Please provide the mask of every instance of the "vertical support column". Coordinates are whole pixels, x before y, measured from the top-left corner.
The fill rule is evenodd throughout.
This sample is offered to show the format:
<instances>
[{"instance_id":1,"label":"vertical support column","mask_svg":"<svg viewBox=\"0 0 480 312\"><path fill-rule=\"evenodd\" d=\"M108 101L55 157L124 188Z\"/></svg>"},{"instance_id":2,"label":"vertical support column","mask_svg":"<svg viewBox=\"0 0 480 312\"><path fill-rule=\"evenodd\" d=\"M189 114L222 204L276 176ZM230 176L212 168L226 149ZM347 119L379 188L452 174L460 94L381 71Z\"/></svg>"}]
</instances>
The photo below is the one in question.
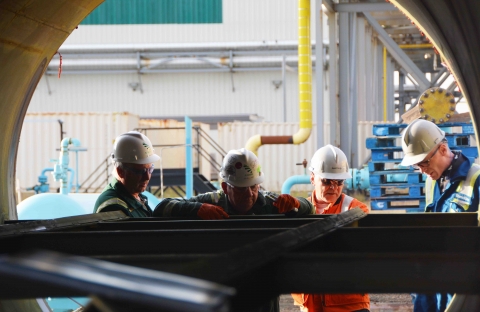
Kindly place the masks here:
<instances>
[{"instance_id":1,"label":"vertical support column","mask_svg":"<svg viewBox=\"0 0 480 312\"><path fill-rule=\"evenodd\" d=\"M375 59L376 65L377 73L375 82L377 91L377 96L378 102L377 100L376 115L376 121L383 121L384 112L383 105L384 94L383 89L383 78L384 80L383 73L383 45L379 42L377 42L376 49L376 61Z\"/></svg>"},{"instance_id":2,"label":"vertical support column","mask_svg":"<svg viewBox=\"0 0 480 312\"><path fill-rule=\"evenodd\" d=\"M367 92L366 85L367 81L366 72L366 65L367 61L366 52L367 40L370 41L368 37L366 40L365 28L365 21L363 17L359 15L357 18L357 50L357 82L357 99L356 104L353 105L357 107L358 121L366 121L366 98Z\"/></svg>"},{"instance_id":3,"label":"vertical support column","mask_svg":"<svg viewBox=\"0 0 480 312\"><path fill-rule=\"evenodd\" d=\"M317 149L325 145L324 142L324 114L325 110L324 106L323 85L324 87L323 76L324 71L323 68L323 62L324 58L323 51L323 23L322 0L315 0L315 27L316 31L315 40L315 55L316 59L315 66L315 75L316 83L315 81L316 95L316 114L317 136Z\"/></svg>"},{"instance_id":4,"label":"vertical support column","mask_svg":"<svg viewBox=\"0 0 480 312\"><path fill-rule=\"evenodd\" d=\"M366 89L365 100L366 104L365 111L365 121L375 121L374 104L375 106L374 97L374 87L373 80L375 76L374 67L374 47L373 43L372 30L370 26L366 27L365 54L365 68L369 70L365 70L365 91Z\"/></svg>"},{"instance_id":5,"label":"vertical support column","mask_svg":"<svg viewBox=\"0 0 480 312\"><path fill-rule=\"evenodd\" d=\"M358 168L358 149L357 130L358 126L357 105L357 57L357 24L356 13L349 13L349 32L350 42L349 40L350 48L350 62L349 101L349 121L348 125L349 129L349 139L351 151L349 157L351 168Z\"/></svg>"},{"instance_id":6,"label":"vertical support column","mask_svg":"<svg viewBox=\"0 0 480 312\"><path fill-rule=\"evenodd\" d=\"M339 114L338 82L337 70L338 72L338 66L337 59L338 55L337 44L337 24L336 13L329 11L328 14L329 42L329 89L330 117L330 134L329 143L335 146L339 146L340 144L338 138L339 128L338 130ZM322 132L325 129L321 129Z\"/></svg>"},{"instance_id":7,"label":"vertical support column","mask_svg":"<svg viewBox=\"0 0 480 312\"><path fill-rule=\"evenodd\" d=\"M185 124L186 142L185 140L186 155L185 174L186 198L191 198L193 195L193 175L192 152L192 121L189 117L185 116Z\"/></svg>"},{"instance_id":8,"label":"vertical support column","mask_svg":"<svg viewBox=\"0 0 480 312\"><path fill-rule=\"evenodd\" d=\"M394 65L391 57L389 55L387 58L387 72L386 70L387 75L386 79L387 83L387 121L394 121L395 110L394 95Z\"/></svg>"},{"instance_id":9,"label":"vertical support column","mask_svg":"<svg viewBox=\"0 0 480 312\"><path fill-rule=\"evenodd\" d=\"M399 118L405 113L405 104L406 100L404 88L405 82L405 77L404 73L400 70L399 71L399 84L398 88L399 98L399 104L398 108Z\"/></svg>"},{"instance_id":10,"label":"vertical support column","mask_svg":"<svg viewBox=\"0 0 480 312\"><path fill-rule=\"evenodd\" d=\"M282 82L283 102L283 121L286 122L287 122L287 112L286 93L286 57L287 56L283 55L282 60Z\"/></svg>"},{"instance_id":11,"label":"vertical support column","mask_svg":"<svg viewBox=\"0 0 480 312\"><path fill-rule=\"evenodd\" d=\"M349 74L350 64L349 53L350 55L349 42L350 38L349 33L349 13L340 12L342 13L338 13L339 17L339 102L340 136L340 148L346 155L351 156L350 140L350 129L349 124L350 120L349 116L350 112L349 105L349 96L350 92L349 83Z\"/></svg>"}]
</instances>

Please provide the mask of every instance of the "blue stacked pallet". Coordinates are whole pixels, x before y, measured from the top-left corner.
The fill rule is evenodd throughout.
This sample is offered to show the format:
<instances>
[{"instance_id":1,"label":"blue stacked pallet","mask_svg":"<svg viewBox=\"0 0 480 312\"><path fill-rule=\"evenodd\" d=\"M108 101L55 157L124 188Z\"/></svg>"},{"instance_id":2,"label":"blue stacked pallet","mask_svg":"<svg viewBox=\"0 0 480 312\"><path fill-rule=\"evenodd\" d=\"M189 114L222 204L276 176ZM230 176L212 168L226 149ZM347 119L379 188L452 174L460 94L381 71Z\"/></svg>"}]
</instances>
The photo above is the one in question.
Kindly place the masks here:
<instances>
[{"instance_id":1,"label":"blue stacked pallet","mask_svg":"<svg viewBox=\"0 0 480 312\"><path fill-rule=\"evenodd\" d=\"M425 207L424 184L426 176L410 167L403 167L399 165L403 157L400 138L402 130L407 127L407 124L379 124L373 126L373 133L375 137L366 139L366 147L371 150L371 160L368 164L369 172L371 207L372 210L405 210L408 212L413 212L424 211ZM446 138L451 149L461 151L468 157L474 158L478 157L478 152L476 147L471 147L470 144L471 135L474 135L473 126L469 123L445 123L438 126L446 132Z\"/></svg>"}]
</instances>

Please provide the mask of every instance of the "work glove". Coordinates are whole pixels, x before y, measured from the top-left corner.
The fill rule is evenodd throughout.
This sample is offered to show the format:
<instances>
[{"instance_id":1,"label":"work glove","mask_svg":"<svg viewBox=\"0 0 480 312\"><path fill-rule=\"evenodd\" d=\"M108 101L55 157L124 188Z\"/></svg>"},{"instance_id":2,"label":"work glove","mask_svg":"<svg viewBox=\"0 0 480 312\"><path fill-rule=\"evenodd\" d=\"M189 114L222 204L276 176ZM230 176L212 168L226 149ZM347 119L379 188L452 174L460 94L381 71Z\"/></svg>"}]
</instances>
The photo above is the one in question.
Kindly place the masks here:
<instances>
[{"instance_id":1,"label":"work glove","mask_svg":"<svg viewBox=\"0 0 480 312\"><path fill-rule=\"evenodd\" d=\"M222 219L229 218L229 215L220 207L215 205L204 203L203 203L197 213L197 214L201 219L206 220L217 220Z\"/></svg>"},{"instance_id":2,"label":"work glove","mask_svg":"<svg viewBox=\"0 0 480 312\"><path fill-rule=\"evenodd\" d=\"M277 198L273 203L274 206L277 207L278 211L280 214L284 214L289 212L293 210L293 211L297 211L300 206L300 202L295 198L290 195L286 194L282 194L277 197Z\"/></svg>"}]
</instances>

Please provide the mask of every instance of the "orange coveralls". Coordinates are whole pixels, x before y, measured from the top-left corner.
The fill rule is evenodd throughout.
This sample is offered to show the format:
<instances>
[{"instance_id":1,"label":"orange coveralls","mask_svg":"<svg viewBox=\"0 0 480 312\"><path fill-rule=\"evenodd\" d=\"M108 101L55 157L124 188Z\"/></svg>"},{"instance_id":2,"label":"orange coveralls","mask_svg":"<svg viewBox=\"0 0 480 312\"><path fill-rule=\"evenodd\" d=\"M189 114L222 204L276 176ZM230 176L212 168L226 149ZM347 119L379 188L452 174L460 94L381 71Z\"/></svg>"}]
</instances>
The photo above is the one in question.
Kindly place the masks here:
<instances>
[{"instance_id":1,"label":"orange coveralls","mask_svg":"<svg viewBox=\"0 0 480 312\"><path fill-rule=\"evenodd\" d=\"M355 311L365 309L370 309L370 300L368 294L292 294L295 304L300 306L302 312L338 312ZM341 213L344 200L346 195L342 193L338 200L334 203L325 208L322 214L337 214ZM356 199L347 197L347 201L351 200L347 210L355 207L359 207L367 213L369 212L369 207ZM315 200L313 200L315 194L315 190L309 200L315 205ZM315 206L317 214L320 213Z\"/></svg>"}]
</instances>

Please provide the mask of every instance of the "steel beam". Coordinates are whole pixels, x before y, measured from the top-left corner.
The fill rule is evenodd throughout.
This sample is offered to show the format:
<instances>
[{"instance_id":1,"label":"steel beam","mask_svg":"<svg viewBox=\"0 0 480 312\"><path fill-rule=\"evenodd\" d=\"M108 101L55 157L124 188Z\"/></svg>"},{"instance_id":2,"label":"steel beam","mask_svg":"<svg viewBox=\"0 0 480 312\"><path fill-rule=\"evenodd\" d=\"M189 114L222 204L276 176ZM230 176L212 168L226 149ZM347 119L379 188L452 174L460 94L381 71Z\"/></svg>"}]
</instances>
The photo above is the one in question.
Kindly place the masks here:
<instances>
[{"instance_id":1,"label":"steel beam","mask_svg":"<svg viewBox=\"0 0 480 312\"><path fill-rule=\"evenodd\" d=\"M120 222L100 222L96 227L102 231L86 232L79 231L88 227L79 225L75 232L65 231L25 234L0 238L5 253L20 249L44 248L89 255L111 262L190 276L202 275L207 280L225 280L225 284L236 288L239 292L232 300L234 310L246 310L250 307L260 304L281 293L298 292L428 292L445 291L469 293L477 291L480 284L476 269L480 256L480 230L477 226L477 213L447 214L371 214L353 223L352 227L335 228L335 222L317 228L317 222L332 221L342 215L326 216L313 215L303 219L272 219L256 220L247 218L221 221L190 221L150 219L130 219ZM38 283L12 277L9 269L0 271L0 278L8 283L0 284L0 298L14 298L18 294L27 297L64 296L85 295L85 287L74 288L58 287L52 284ZM251 226L244 230L207 229L214 224ZM187 230L190 225L207 227L203 230ZM317 238L303 246L307 234ZM263 229L251 225L256 221L270 229ZM145 231L134 231L131 226L144 226ZM163 227L188 228L184 230L155 229ZM285 231L289 224L296 227L304 223L303 227ZM1 259L12 257L4 254ZM258 287L266 291L257 292ZM13 291L21 287L23 291ZM84 273L89 270L79 269Z\"/></svg>"},{"instance_id":2,"label":"steel beam","mask_svg":"<svg viewBox=\"0 0 480 312\"><path fill-rule=\"evenodd\" d=\"M480 293L480 282L478 266L480 259L480 253L448 253L444 252L430 253L407 253L397 252L385 253L364 251L352 254L338 253L319 253L315 254L293 253L283 257L276 264L275 271L270 277L280 293L302 292L309 293L406 293L414 292L427 293L443 292L460 293Z\"/></svg>"},{"instance_id":3,"label":"steel beam","mask_svg":"<svg viewBox=\"0 0 480 312\"><path fill-rule=\"evenodd\" d=\"M406 71L412 75L422 92L430 86L430 82L426 78L424 74L406 54L403 50L401 50L395 42L381 26L368 12L363 12L364 16L377 33L379 39L387 49L392 56Z\"/></svg>"},{"instance_id":4,"label":"steel beam","mask_svg":"<svg viewBox=\"0 0 480 312\"><path fill-rule=\"evenodd\" d=\"M355 13L375 11L375 12L384 11L398 11L398 9L393 5L389 3L334 3L334 10L337 12L346 12Z\"/></svg>"},{"instance_id":5,"label":"steel beam","mask_svg":"<svg viewBox=\"0 0 480 312\"><path fill-rule=\"evenodd\" d=\"M31 252L27 253L0 257L0 272L3 283L9 285L13 279L17 283L25 280L24 287L3 287L0 297L5 298L48 297L55 293L61 295L93 295L99 298L103 298L119 307L124 306L121 310L115 309L115 311L126 311L147 309L149 311L226 311L229 306L228 299L235 294L234 289L209 282L183 276L178 276L173 274L125 266L93 259L67 256L50 252Z\"/></svg>"},{"instance_id":6,"label":"steel beam","mask_svg":"<svg viewBox=\"0 0 480 312\"><path fill-rule=\"evenodd\" d=\"M351 114L350 101L350 54L349 17L349 13L339 13L339 57L339 102L340 138L339 147L345 154L350 156L351 150L350 140L351 136L350 129Z\"/></svg>"},{"instance_id":7,"label":"steel beam","mask_svg":"<svg viewBox=\"0 0 480 312\"><path fill-rule=\"evenodd\" d=\"M317 137L317 141L316 143L317 149L322 147L325 145L324 138L325 111L324 102L324 70L324 52L323 45L315 48L315 59L318 60L315 64L315 88L316 100L315 104L316 110ZM315 29L315 43L323 43L323 23L322 0L315 0L315 21L314 25Z\"/></svg>"},{"instance_id":8,"label":"steel beam","mask_svg":"<svg viewBox=\"0 0 480 312\"><path fill-rule=\"evenodd\" d=\"M114 211L116 212L111 212L99 214L89 214L71 217L60 218L47 220L41 220L29 221L27 220L15 223L11 223L0 226L0 237L13 236L21 234L33 233L37 232L59 230L81 226L87 226L95 224L102 221L114 221L125 220L130 218L120 211Z\"/></svg>"}]
</instances>

